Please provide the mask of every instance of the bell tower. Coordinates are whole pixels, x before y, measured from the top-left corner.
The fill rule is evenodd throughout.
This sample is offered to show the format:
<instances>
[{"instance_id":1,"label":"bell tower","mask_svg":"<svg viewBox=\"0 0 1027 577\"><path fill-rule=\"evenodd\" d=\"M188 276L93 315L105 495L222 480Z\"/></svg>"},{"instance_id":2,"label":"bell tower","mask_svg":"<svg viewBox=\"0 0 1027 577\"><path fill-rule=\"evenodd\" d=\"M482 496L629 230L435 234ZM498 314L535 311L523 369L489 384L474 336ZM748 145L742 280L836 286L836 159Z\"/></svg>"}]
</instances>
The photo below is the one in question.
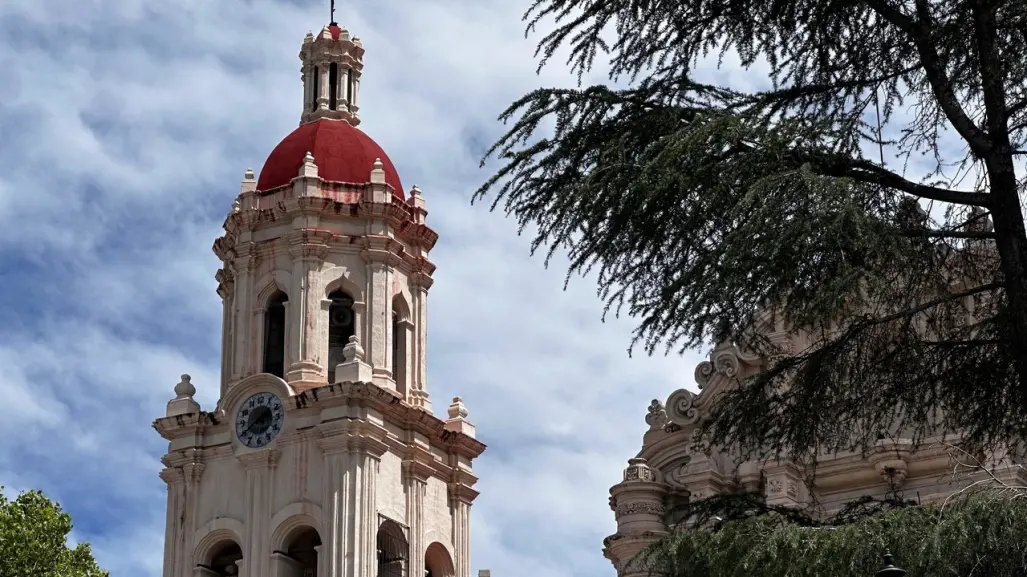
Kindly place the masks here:
<instances>
[{"instance_id":1,"label":"bell tower","mask_svg":"<svg viewBox=\"0 0 1027 577\"><path fill-rule=\"evenodd\" d=\"M153 426L169 442L161 477L169 486L163 577L469 577L469 508L477 495L471 462L484 451L459 397L452 400L445 417L434 416L428 392L426 364L427 298L435 268L428 256L439 236L426 224L426 201L416 185L405 194L397 170L380 146L358 128L357 99L363 51L360 41L334 22L304 39L300 55L304 93L300 126L273 148L258 176L248 169L213 248L222 264L216 275L224 312L218 405L204 411L194 399L196 387L184 374L165 413Z\"/></svg>"}]
</instances>

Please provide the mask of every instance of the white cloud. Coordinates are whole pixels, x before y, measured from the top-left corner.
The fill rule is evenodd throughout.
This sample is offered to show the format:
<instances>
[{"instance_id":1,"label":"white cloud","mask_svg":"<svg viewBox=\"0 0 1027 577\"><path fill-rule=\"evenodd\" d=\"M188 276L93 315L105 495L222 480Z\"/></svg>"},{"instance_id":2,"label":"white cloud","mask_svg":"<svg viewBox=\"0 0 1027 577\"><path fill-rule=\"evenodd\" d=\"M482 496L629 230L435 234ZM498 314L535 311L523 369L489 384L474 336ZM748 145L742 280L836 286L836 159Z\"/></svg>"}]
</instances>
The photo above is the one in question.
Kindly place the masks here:
<instances>
[{"instance_id":1,"label":"white cloud","mask_svg":"<svg viewBox=\"0 0 1027 577\"><path fill-rule=\"evenodd\" d=\"M187 0L182 2L15 0L0 5L0 81L11 90L0 106L0 129L6 140L0 162L0 292L14 312L0 317L0 386L0 483L16 489L36 487L59 499L76 516L75 538L92 542L99 560L116 576L160 575L165 491L156 475L164 445L148 423L162 412L180 373L191 373L205 407L216 401L221 313L212 278L218 262L209 250L246 168L258 169L271 148L297 124L300 92L297 51L305 32L324 23L326 9L266 0ZM482 439L491 446L478 465L482 495L473 509L473 564L501 575L613 575L600 551L602 539L615 529L606 493L639 445L647 402L690 382L696 358L627 358L631 321L603 322L593 279L574 278L563 292L565 261L558 259L547 271L510 220L469 203L470 194L489 174L477 169L480 153L503 130L494 117L514 99L540 85L574 83L559 65L535 75L534 40L523 38L523 2L410 1L341 6L339 20L363 40L368 52L361 96L363 127L389 152L407 186L421 184L429 204L429 221L442 237L432 257L438 265L430 312L430 390L440 411L457 394L464 397Z\"/></svg>"}]
</instances>

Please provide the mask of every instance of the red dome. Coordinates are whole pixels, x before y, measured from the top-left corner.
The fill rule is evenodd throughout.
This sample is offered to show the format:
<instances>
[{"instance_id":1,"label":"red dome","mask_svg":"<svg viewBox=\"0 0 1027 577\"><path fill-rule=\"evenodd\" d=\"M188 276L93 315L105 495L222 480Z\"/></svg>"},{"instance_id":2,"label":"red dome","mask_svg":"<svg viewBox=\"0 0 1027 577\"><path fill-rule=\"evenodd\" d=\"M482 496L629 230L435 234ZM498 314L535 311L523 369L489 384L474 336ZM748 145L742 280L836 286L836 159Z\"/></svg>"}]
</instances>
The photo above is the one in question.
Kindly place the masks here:
<instances>
[{"instance_id":1,"label":"red dome","mask_svg":"<svg viewBox=\"0 0 1027 577\"><path fill-rule=\"evenodd\" d=\"M395 196L403 201L404 192L396 169L381 147L363 132L344 121L322 119L301 126L288 135L273 149L260 172L256 190L264 191L288 184L299 172L308 151L314 156L320 178L328 181L361 184L370 182L370 173L376 158L382 161L386 183L393 187Z\"/></svg>"}]
</instances>

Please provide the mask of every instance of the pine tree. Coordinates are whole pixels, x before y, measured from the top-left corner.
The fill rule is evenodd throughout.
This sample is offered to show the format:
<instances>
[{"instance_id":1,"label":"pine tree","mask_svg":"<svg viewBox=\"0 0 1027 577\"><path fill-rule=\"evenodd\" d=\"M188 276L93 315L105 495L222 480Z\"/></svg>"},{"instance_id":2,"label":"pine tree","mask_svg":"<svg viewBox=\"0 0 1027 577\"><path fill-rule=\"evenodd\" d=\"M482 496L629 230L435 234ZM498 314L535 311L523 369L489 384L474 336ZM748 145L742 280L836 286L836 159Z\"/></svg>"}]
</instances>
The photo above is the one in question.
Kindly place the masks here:
<instances>
[{"instance_id":1,"label":"pine tree","mask_svg":"<svg viewBox=\"0 0 1027 577\"><path fill-rule=\"evenodd\" d=\"M918 441L942 432L962 431L965 447L991 447L1027 439L1027 238L1021 206L1027 118L1027 1L1007 0L536 0L525 16L529 31L548 18L556 27L539 42L540 67L562 47L570 49L570 64L580 79L600 55L610 55L612 85L536 90L515 102L499 117L513 126L487 153L504 163L476 193L536 231L531 251L568 249L572 273L595 271L607 308L639 319L633 341L647 352L685 350L728 339L767 358L767 369L722 397L700 429L703 441L738 447L746 453L806 455L845 448L869 448L881 435L898 434ZM768 83L759 90L697 82L694 77L699 58L735 52L744 67L769 70ZM796 350L787 350L765 335L775 322L806 339Z\"/></svg>"}]
</instances>

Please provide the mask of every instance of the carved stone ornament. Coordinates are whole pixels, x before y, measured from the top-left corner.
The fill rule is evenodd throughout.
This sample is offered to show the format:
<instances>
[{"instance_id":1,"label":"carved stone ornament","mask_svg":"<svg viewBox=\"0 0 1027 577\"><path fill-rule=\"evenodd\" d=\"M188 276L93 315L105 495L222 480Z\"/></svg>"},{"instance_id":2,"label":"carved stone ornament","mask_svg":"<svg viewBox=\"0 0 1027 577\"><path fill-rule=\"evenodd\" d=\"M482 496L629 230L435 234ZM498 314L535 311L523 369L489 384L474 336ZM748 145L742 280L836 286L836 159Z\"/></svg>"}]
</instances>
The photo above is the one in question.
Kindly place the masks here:
<instances>
[{"instance_id":1,"label":"carved stone ornament","mask_svg":"<svg viewBox=\"0 0 1027 577\"><path fill-rule=\"evenodd\" d=\"M695 370L695 379L701 391L712 380L715 375L722 375L730 379L740 376L742 364L756 364L760 359L759 355L747 354L742 352L733 344L726 342L714 349L710 356L710 360L700 363Z\"/></svg>"},{"instance_id":2,"label":"carved stone ornament","mask_svg":"<svg viewBox=\"0 0 1027 577\"><path fill-rule=\"evenodd\" d=\"M645 482L652 482L654 479L654 473L646 463L646 460L641 458L634 458L628 460L628 466L624 471L623 478L624 482L638 481Z\"/></svg>"},{"instance_id":3,"label":"carved stone ornament","mask_svg":"<svg viewBox=\"0 0 1027 577\"><path fill-rule=\"evenodd\" d=\"M665 473L665 481L673 487L682 488L687 488L686 479L690 473L691 457L686 457L681 461L674 465L669 469L669 473Z\"/></svg>"},{"instance_id":4,"label":"carved stone ornament","mask_svg":"<svg viewBox=\"0 0 1027 577\"><path fill-rule=\"evenodd\" d=\"M618 506L615 511L616 517L634 514L643 514L659 516L664 516L666 509L661 503L643 502L626 503Z\"/></svg>"},{"instance_id":5,"label":"carved stone ornament","mask_svg":"<svg viewBox=\"0 0 1027 577\"><path fill-rule=\"evenodd\" d=\"M669 421L667 412L663 404L654 398L649 406L647 416L645 417L645 421L649 426L650 431L663 429Z\"/></svg>"},{"instance_id":6,"label":"carved stone ornament","mask_svg":"<svg viewBox=\"0 0 1027 577\"><path fill-rule=\"evenodd\" d=\"M784 484L783 479L777 478L775 479L770 479L767 484L767 491L768 495L778 495L784 492Z\"/></svg>"},{"instance_id":7,"label":"carved stone ornament","mask_svg":"<svg viewBox=\"0 0 1027 577\"><path fill-rule=\"evenodd\" d=\"M691 424L697 421L699 415L698 406L698 396L687 389L679 389L670 395L667 403L666 414L671 422L681 425Z\"/></svg>"}]
</instances>

